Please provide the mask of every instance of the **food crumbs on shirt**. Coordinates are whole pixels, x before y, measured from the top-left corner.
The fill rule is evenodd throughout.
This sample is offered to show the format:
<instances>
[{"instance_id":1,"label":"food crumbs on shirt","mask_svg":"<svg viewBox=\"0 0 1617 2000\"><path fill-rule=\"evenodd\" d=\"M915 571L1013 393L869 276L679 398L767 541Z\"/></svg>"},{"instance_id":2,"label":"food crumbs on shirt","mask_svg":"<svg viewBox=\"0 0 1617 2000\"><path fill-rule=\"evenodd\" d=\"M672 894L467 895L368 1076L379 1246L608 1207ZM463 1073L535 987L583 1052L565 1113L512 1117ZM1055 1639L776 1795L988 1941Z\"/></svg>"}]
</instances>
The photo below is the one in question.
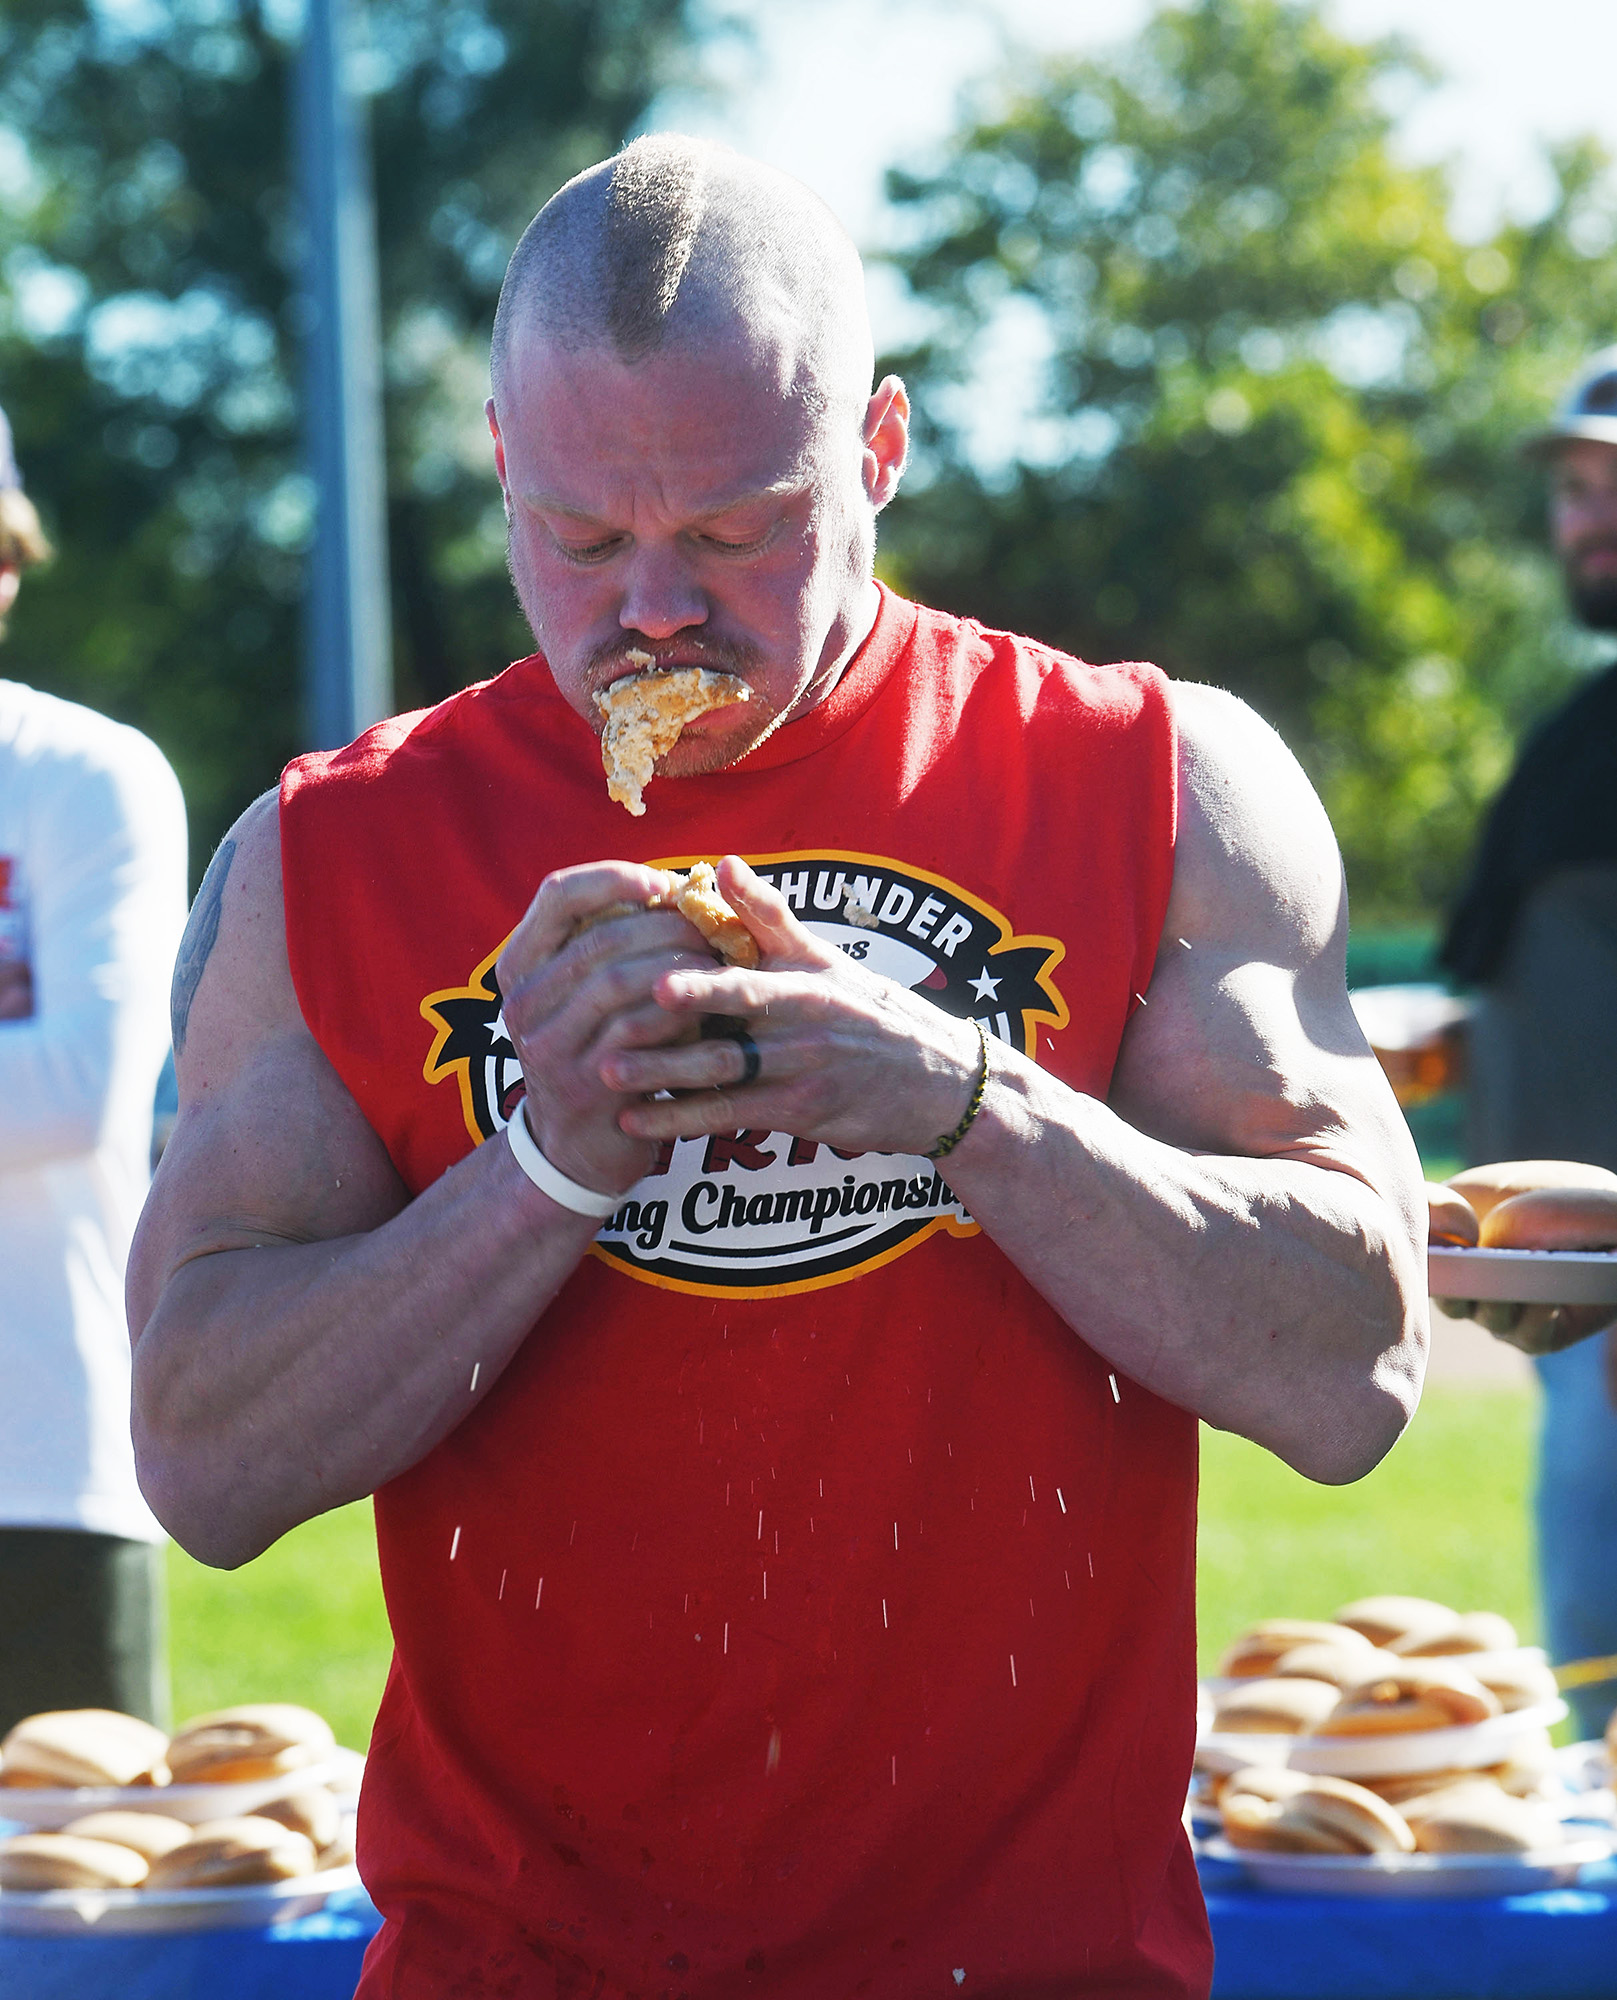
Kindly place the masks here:
<instances>
[{"instance_id":1,"label":"food crumbs on shirt","mask_svg":"<svg viewBox=\"0 0 1617 2000\"><path fill-rule=\"evenodd\" d=\"M964 1968L954 1968L952 1971L952 1976L956 1985L963 1985L966 1976Z\"/></svg>"}]
</instances>

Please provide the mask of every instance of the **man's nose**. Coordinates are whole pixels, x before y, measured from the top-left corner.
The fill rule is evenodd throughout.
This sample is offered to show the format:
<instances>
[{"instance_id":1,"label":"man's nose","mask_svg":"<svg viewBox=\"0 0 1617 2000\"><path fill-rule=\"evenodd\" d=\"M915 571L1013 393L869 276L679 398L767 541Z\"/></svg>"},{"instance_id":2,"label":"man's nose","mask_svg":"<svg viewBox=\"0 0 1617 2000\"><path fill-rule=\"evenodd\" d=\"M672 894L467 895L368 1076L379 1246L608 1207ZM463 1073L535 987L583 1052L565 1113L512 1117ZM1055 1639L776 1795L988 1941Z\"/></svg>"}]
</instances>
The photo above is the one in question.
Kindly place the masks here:
<instances>
[{"instance_id":1,"label":"man's nose","mask_svg":"<svg viewBox=\"0 0 1617 2000\"><path fill-rule=\"evenodd\" d=\"M706 622L710 611L705 596L677 551L642 547L634 554L619 612L619 625L654 639L663 639Z\"/></svg>"}]
</instances>

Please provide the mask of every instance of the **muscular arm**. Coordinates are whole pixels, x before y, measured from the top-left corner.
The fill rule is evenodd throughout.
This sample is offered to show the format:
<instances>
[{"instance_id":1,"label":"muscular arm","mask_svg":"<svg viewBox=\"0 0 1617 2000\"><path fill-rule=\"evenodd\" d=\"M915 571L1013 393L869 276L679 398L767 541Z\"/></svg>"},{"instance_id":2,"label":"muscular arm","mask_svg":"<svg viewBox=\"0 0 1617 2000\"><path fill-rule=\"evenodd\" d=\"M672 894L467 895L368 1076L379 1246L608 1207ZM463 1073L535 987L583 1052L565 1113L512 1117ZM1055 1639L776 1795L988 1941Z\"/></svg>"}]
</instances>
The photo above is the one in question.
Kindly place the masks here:
<instances>
[{"instance_id":1,"label":"muscular arm","mask_svg":"<svg viewBox=\"0 0 1617 2000\"><path fill-rule=\"evenodd\" d=\"M180 1110L130 1257L128 1294L134 1345L134 1434L143 1487L159 1518L194 1555L224 1567L245 1561L298 1521L370 1492L420 1458L486 1395L599 1226L555 1205L526 1180L503 1143L482 1145L412 1202L377 1137L306 1029L286 956L276 800L251 807L216 856L181 951L173 998ZM533 1045L563 1085L611 1000L691 956L665 947L625 971L605 928L573 951L579 973L556 1034ZM541 1141L570 1174L606 1192L633 1181L648 1153L614 1127L617 1101L594 1085L538 1119ZM520 990L523 964L549 965L571 917L554 893L524 926L529 952L501 975ZM663 939L690 936L677 918L636 918ZM639 870L619 870L596 897L634 892Z\"/></svg>"},{"instance_id":2,"label":"muscular arm","mask_svg":"<svg viewBox=\"0 0 1617 2000\"><path fill-rule=\"evenodd\" d=\"M1014 1057L1002 1070L990 1117L964 1143L950 1180L995 1239L1096 1348L1134 1378L1218 1426L1254 1438L1312 1477L1337 1482L1366 1472L1395 1440L1417 1398L1425 1337L1424 1214L1419 1163L1387 1084L1357 1029L1345 992L1346 903L1333 837L1310 788L1277 738L1239 705L1209 689L1175 689L1181 732L1180 823L1172 897L1153 980L1126 1033L1109 1106L1078 1098ZM1033 1197L1041 1176L1059 1193L1054 1211Z\"/></svg>"},{"instance_id":3,"label":"muscular arm","mask_svg":"<svg viewBox=\"0 0 1617 2000\"><path fill-rule=\"evenodd\" d=\"M1078 1093L997 1042L984 1107L945 1171L975 1218L1087 1342L1129 1376L1215 1424L1258 1440L1308 1475L1333 1483L1362 1475L1391 1445L1416 1402L1425 1338L1424 1225L1418 1160L1388 1087L1356 1027L1345 991L1346 904L1335 844L1319 802L1279 739L1237 702L1210 689L1175 688L1181 734L1180 817L1170 909L1152 982L1126 1033L1109 1105ZM774 892L730 862L724 880L765 945L764 972L673 975L659 992L666 1005L747 1014L764 1056L760 1080L745 1090L630 1107L625 1126L655 1136L756 1124L857 1148L922 1151L960 1117L977 1063L975 1035L922 1000L860 974L801 930ZM613 1055L607 1073L623 1086L733 1084L739 1059L732 1047Z\"/></svg>"}]
</instances>

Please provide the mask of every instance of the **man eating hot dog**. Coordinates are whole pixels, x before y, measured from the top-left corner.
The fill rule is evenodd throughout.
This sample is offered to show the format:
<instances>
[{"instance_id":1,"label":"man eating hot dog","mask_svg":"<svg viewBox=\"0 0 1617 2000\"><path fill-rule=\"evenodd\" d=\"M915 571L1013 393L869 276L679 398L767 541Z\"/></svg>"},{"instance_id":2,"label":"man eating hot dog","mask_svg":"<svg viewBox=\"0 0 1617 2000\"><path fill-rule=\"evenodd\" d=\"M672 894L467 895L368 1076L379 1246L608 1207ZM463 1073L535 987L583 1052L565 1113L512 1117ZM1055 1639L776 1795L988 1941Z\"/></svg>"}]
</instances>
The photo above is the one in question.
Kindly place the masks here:
<instances>
[{"instance_id":1,"label":"man eating hot dog","mask_svg":"<svg viewBox=\"0 0 1617 2000\"><path fill-rule=\"evenodd\" d=\"M1196 1417L1255 1438L1318 1480L1356 1479L1387 1451L1415 1404L1424 1342L1424 1218L1416 1157L1344 994L1345 900L1330 828L1290 755L1239 702L1138 666L1101 668L906 602L871 580L876 522L904 468L905 390L874 373L858 256L825 209L794 181L721 149L671 137L642 140L561 190L514 253L496 323L489 411L515 584L539 651L485 685L296 765L231 831L200 893L174 1002L182 1109L135 1252L136 1432L147 1489L170 1530L205 1561L236 1565L309 1516L373 1491L396 1658L371 1747L360 1865L385 1919L360 1991L365 1995L1203 1994L1211 1955L1181 1814L1192 1746ZM599 697L630 677L698 669L747 691L684 722L630 817L602 782ZM677 907L669 874L708 860L760 963L723 963Z\"/></svg>"}]
</instances>

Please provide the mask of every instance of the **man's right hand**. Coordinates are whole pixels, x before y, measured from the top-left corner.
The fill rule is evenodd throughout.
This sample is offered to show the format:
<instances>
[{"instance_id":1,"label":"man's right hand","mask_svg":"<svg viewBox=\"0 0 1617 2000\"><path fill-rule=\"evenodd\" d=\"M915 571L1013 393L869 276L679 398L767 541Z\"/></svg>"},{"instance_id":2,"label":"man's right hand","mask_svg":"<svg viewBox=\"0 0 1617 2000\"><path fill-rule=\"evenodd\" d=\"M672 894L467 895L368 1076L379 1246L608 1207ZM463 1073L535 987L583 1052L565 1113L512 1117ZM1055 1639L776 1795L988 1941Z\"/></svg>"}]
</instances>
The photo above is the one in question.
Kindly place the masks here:
<instances>
[{"instance_id":1,"label":"man's right hand","mask_svg":"<svg viewBox=\"0 0 1617 2000\"><path fill-rule=\"evenodd\" d=\"M666 887L667 877L653 868L622 862L605 862L559 870L546 878L495 967L504 1023L522 1065L527 1086L526 1115L533 1137L551 1163L570 1178L606 1194L628 1188L651 1167L655 1147L620 1130L619 1113L636 1099L601 1082L601 1060L609 1051L667 1046L690 1036L694 1024L659 1007L651 995L660 980L675 970L713 971L713 956L689 923L674 910L636 911L610 917L574 936L579 922L617 903L642 903Z\"/></svg>"}]
</instances>

